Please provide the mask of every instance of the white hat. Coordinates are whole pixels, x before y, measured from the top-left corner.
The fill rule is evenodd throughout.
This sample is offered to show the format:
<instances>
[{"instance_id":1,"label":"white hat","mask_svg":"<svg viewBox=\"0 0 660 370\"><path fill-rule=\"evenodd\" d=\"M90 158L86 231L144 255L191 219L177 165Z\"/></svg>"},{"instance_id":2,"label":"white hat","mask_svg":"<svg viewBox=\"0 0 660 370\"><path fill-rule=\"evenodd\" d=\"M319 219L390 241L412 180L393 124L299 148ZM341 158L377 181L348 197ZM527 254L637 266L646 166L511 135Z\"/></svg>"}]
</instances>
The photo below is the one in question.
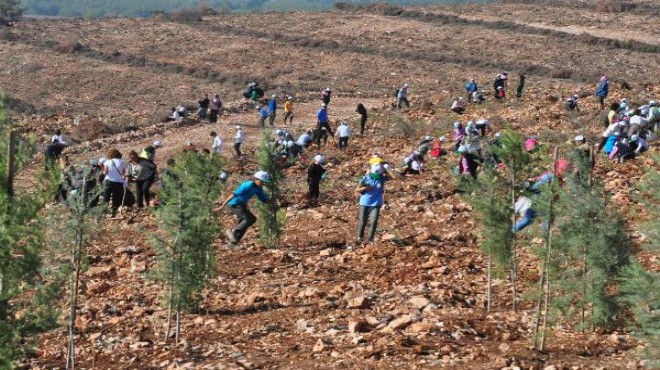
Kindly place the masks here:
<instances>
[{"instance_id":1,"label":"white hat","mask_svg":"<svg viewBox=\"0 0 660 370\"><path fill-rule=\"evenodd\" d=\"M290 96L286 96L287 101L288 100L291 100L293 98Z\"/></svg>"},{"instance_id":2,"label":"white hat","mask_svg":"<svg viewBox=\"0 0 660 370\"><path fill-rule=\"evenodd\" d=\"M241 126L240 125L236 125L235 128L235 129L240 130L241 128Z\"/></svg>"},{"instance_id":3,"label":"white hat","mask_svg":"<svg viewBox=\"0 0 660 370\"><path fill-rule=\"evenodd\" d=\"M290 140L286 142L286 147L288 148L292 148L294 146L295 142Z\"/></svg>"},{"instance_id":4,"label":"white hat","mask_svg":"<svg viewBox=\"0 0 660 370\"><path fill-rule=\"evenodd\" d=\"M163 147L163 146L162 142L157 140L158 141L154 141L153 144L154 147L157 148Z\"/></svg>"},{"instance_id":5,"label":"white hat","mask_svg":"<svg viewBox=\"0 0 660 370\"><path fill-rule=\"evenodd\" d=\"M426 136L425 137L424 135L423 140L431 140L434 138L428 135Z\"/></svg>"},{"instance_id":6,"label":"white hat","mask_svg":"<svg viewBox=\"0 0 660 370\"><path fill-rule=\"evenodd\" d=\"M496 138L500 138L502 134L501 132L497 132L495 135Z\"/></svg>"},{"instance_id":7,"label":"white hat","mask_svg":"<svg viewBox=\"0 0 660 370\"><path fill-rule=\"evenodd\" d=\"M273 99L276 98L276 94L273 94L272 97Z\"/></svg>"},{"instance_id":8,"label":"white hat","mask_svg":"<svg viewBox=\"0 0 660 370\"><path fill-rule=\"evenodd\" d=\"M320 107L321 106L322 107L326 107L326 103L321 103Z\"/></svg>"},{"instance_id":9,"label":"white hat","mask_svg":"<svg viewBox=\"0 0 660 370\"><path fill-rule=\"evenodd\" d=\"M228 178L228 174L224 171L220 173L219 178L222 180L226 180Z\"/></svg>"},{"instance_id":10,"label":"white hat","mask_svg":"<svg viewBox=\"0 0 660 370\"><path fill-rule=\"evenodd\" d=\"M654 100L653 100L649 102L649 105L653 107L657 106L658 105L658 101Z\"/></svg>"},{"instance_id":11,"label":"white hat","mask_svg":"<svg viewBox=\"0 0 660 370\"><path fill-rule=\"evenodd\" d=\"M324 156L319 154L314 157L314 161L318 163L319 164L323 164L327 161L326 160Z\"/></svg>"},{"instance_id":12,"label":"white hat","mask_svg":"<svg viewBox=\"0 0 660 370\"><path fill-rule=\"evenodd\" d=\"M581 141L585 140L584 136L582 135L579 135L575 136L574 140L577 141Z\"/></svg>"},{"instance_id":13,"label":"white hat","mask_svg":"<svg viewBox=\"0 0 660 370\"><path fill-rule=\"evenodd\" d=\"M265 171L257 171L254 175L255 178L265 182L269 182L270 180L270 175Z\"/></svg>"},{"instance_id":14,"label":"white hat","mask_svg":"<svg viewBox=\"0 0 660 370\"><path fill-rule=\"evenodd\" d=\"M187 141L186 144L188 146L193 146L193 142L191 141Z\"/></svg>"},{"instance_id":15,"label":"white hat","mask_svg":"<svg viewBox=\"0 0 660 370\"><path fill-rule=\"evenodd\" d=\"M463 97L459 97L458 99L459 101L463 101L465 99Z\"/></svg>"},{"instance_id":16,"label":"white hat","mask_svg":"<svg viewBox=\"0 0 660 370\"><path fill-rule=\"evenodd\" d=\"M284 131L280 129L276 129L275 133L278 135L280 135L284 134Z\"/></svg>"},{"instance_id":17,"label":"white hat","mask_svg":"<svg viewBox=\"0 0 660 370\"><path fill-rule=\"evenodd\" d=\"M405 87L409 87L408 83L406 83L402 86Z\"/></svg>"},{"instance_id":18,"label":"white hat","mask_svg":"<svg viewBox=\"0 0 660 370\"><path fill-rule=\"evenodd\" d=\"M578 95L576 94L574 94L573 93L572 98L577 99L578 99Z\"/></svg>"},{"instance_id":19,"label":"white hat","mask_svg":"<svg viewBox=\"0 0 660 370\"><path fill-rule=\"evenodd\" d=\"M443 142L447 141L447 138L445 136L441 136L438 140L441 142Z\"/></svg>"},{"instance_id":20,"label":"white hat","mask_svg":"<svg viewBox=\"0 0 660 370\"><path fill-rule=\"evenodd\" d=\"M387 170L389 170L390 166L388 163L384 163L386 164L383 164L383 168Z\"/></svg>"},{"instance_id":21,"label":"white hat","mask_svg":"<svg viewBox=\"0 0 660 370\"><path fill-rule=\"evenodd\" d=\"M371 173L376 174L382 174L383 172L383 166L380 164L375 164L371 166L370 171Z\"/></svg>"}]
</instances>

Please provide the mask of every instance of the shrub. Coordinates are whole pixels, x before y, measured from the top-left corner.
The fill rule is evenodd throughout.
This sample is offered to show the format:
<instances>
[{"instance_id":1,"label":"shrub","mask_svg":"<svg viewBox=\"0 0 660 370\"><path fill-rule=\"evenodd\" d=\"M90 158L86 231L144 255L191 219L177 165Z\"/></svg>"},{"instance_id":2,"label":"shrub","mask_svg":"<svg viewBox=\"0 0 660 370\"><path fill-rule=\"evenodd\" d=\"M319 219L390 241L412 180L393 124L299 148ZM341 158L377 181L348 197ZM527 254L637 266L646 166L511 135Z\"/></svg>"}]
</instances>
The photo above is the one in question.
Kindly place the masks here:
<instances>
[{"instance_id":1,"label":"shrub","mask_svg":"<svg viewBox=\"0 0 660 370\"><path fill-rule=\"evenodd\" d=\"M64 54L71 54L83 51L84 47L79 41L75 41L71 39L67 38L59 41L54 47L55 51Z\"/></svg>"}]
</instances>

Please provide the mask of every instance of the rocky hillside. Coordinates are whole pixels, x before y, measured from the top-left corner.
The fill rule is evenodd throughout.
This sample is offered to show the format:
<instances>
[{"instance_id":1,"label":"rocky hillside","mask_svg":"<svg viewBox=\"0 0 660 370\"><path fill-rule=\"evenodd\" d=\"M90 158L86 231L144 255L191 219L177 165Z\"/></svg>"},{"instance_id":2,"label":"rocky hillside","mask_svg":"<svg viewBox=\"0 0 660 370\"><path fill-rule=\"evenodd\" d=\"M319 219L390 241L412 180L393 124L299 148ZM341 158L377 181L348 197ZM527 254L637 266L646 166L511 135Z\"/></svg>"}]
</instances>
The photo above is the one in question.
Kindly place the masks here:
<instances>
[{"instance_id":1,"label":"rocky hillside","mask_svg":"<svg viewBox=\"0 0 660 370\"><path fill-rule=\"evenodd\" d=\"M259 137L256 112L240 100L240 92L247 82L257 80L271 93L295 95L297 117L289 128L297 133L313 125L319 89L330 85L335 93L329 110L333 124L347 118L356 132L355 106L362 101L370 111L368 135L354 138L346 152L327 146L330 178L324 187L321 207L304 208L305 169L302 163L287 170L287 231L279 247L266 250L256 242L256 229L247 233L244 250L222 251L223 239L217 239L220 269L206 293L202 311L183 315L183 340L177 345L163 337L166 311L160 304L164 288L147 278L155 257L147 238L156 227L153 215L129 213L123 220L105 221L89 247L91 265L85 275L78 325L79 366L89 368L325 369L456 368L483 369L615 369L640 367L632 352L638 345L625 330L582 332L557 324L546 353L531 351L532 303L524 303L515 313L504 299L497 299L492 313L485 313L485 257L479 249L471 207L457 196L450 171L458 159L452 154L432 163L421 177L399 177L388 186L377 245L350 249L357 222L357 206L351 192L370 155L377 151L396 164L413 148L412 143L424 135L449 136L453 121L490 117L496 131L509 127L526 134L536 134L549 148L582 133L595 142L602 131L602 112L591 95L601 72L613 80L610 100L625 98L637 105L659 95L658 52L639 27L635 32L616 27L621 36L639 41L623 45L595 30L587 37L555 28L561 14L549 12L548 19L535 19L539 7L517 5L514 13L507 5L473 6L450 8L424 8L405 11L385 5L349 12L225 15L187 24L127 19L95 21L33 21L4 31L0 57L3 89L11 95L15 116L26 129L45 139L56 127L77 144L67 150L76 164L99 157L112 145L125 152L161 139L166 145L156 156L160 168L190 140L200 147L210 146L209 132L214 129L228 142L235 123L247 126L246 160L235 162L226 147L232 186L255 171L254 154ZM630 231L639 246L645 240L634 225L651 217L649 204L637 204L636 185L658 150L654 146L650 153L633 162L617 166L599 157L595 172L615 203L631 216ZM463 80L472 77L489 90L494 75L508 69L514 86L520 71L529 74L524 98L471 106L462 118L448 112L452 97L462 93ZM220 93L227 108L217 125L195 124L179 127L159 122L179 100L193 105L203 92ZM33 368L62 368L66 351L65 327L40 336L38 355L28 363ZM525 234L519 272L524 286L533 284L538 275L538 262L530 251L539 241ZM391 110L393 90L405 81L411 84L411 110L402 114ZM575 93L582 95L582 112L566 113L560 104L563 97ZM495 297L509 297L511 286L507 280L495 280ZM658 255L639 251L638 256L648 268L657 268ZM598 29L585 11L573 27ZM642 14L626 14L628 20L645 28ZM28 183L33 182L32 170L20 175ZM230 227L235 219L224 216L223 227Z\"/></svg>"}]
</instances>

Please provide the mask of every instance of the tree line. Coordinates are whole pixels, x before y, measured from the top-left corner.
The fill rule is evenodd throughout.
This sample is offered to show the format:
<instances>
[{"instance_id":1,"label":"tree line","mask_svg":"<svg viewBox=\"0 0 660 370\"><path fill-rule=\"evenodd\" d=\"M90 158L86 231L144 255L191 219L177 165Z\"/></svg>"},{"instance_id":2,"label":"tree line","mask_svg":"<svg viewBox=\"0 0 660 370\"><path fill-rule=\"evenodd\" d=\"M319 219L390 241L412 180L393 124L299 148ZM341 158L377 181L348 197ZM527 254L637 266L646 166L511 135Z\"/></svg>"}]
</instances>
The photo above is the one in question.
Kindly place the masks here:
<instances>
[{"instance_id":1,"label":"tree line","mask_svg":"<svg viewBox=\"0 0 660 370\"><path fill-rule=\"evenodd\" d=\"M144 0L137 1L131 0L18 0L0 0L0 18L2 14L2 4L20 4L28 15L68 17L148 17L155 12L170 12L183 9L200 8L208 9L218 12L278 11L301 11L324 10L332 9L337 1L331 0L277 0L273 1L261 0ZM452 3L485 2L489 0L470 1L466 0L392 0L391 4L404 5L446 4ZM357 0L346 2L356 5L366 5L375 1Z\"/></svg>"}]
</instances>

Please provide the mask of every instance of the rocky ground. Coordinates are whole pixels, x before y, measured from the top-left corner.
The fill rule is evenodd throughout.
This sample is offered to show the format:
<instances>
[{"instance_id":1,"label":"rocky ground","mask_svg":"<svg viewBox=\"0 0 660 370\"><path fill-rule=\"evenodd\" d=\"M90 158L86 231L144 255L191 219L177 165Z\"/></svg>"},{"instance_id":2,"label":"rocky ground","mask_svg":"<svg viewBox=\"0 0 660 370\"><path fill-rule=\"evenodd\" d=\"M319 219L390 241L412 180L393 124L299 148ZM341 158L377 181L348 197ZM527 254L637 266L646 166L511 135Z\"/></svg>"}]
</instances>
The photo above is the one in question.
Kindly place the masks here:
<instances>
[{"instance_id":1,"label":"rocky ground","mask_svg":"<svg viewBox=\"0 0 660 370\"><path fill-rule=\"evenodd\" d=\"M297 117L290 129L298 134L314 122L318 89L330 85L336 92L329 109L333 123L346 118L357 131L354 107L361 101L370 109L369 131L365 137L354 137L347 152L327 146L330 178L324 185L322 206L304 208L304 164L287 169L287 229L279 247L266 250L256 242L256 230L248 231L242 251L224 251L222 238L217 241L220 269L205 293L202 311L183 315L181 343L163 337L167 311L161 305L164 288L148 279L155 255L146 238L157 228L150 213L129 213L121 220L105 221L89 247L90 267L84 275L77 340L80 368L328 369L453 368L486 369L637 369L641 363L632 355L637 343L624 331L581 333L558 321L545 354L530 350L532 306L521 293L517 313L510 306L511 287L507 280L495 280L495 305L492 313L485 313L485 259L479 249L470 207L455 192L450 170L458 159L453 155L431 162L423 176L394 179L388 187L376 245L356 248L351 244L357 222L357 206L351 192L369 157L376 151L398 164L422 135L449 136L451 123L460 117L448 113L450 98L461 92L462 80L473 75L486 88L501 69L532 71L524 99L470 106L462 121L485 116L493 121L495 131L509 127L538 137L550 148L580 133L595 141L602 130L602 113L591 95L598 73L605 70L614 80L611 99L625 97L637 104L660 95L660 81L654 81L658 55L567 41L552 35L523 34L476 25L447 24L380 14L376 11L345 13L303 13L223 16L188 25L125 19L97 21L38 21L17 25L14 42L2 41L0 64L4 87L12 95L22 127L44 138L57 126L76 144L67 150L74 163L83 163L116 145L123 153L161 139L166 145L156 156L160 168L190 140L200 147L210 147L212 129L228 142L237 122L247 127L246 160L233 161L229 144L225 149L233 186L256 170L253 157L260 135L254 108L241 102L238 94L244 83L255 78L277 93L295 94ZM656 166L651 153L634 162L618 166L599 158L595 173L615 203L632 216L631 233L639 245L645 240L634 224L650 217L650 205L638 202L636 186L646 166ZM158 121L177 100L195 101L201 91L222 91L227 110L217 125L195 124L178 127ZM64 327L41 336L37 355L28 365L38 369L63 368L66 336ZM537 242L532 231L522 234L521 285L531 285L538 275L538 263L529 251ZM412 83L411 110L402 114L390 110L392 90L404 80ZM575 92L584 94L581 113L569 114L562 109L560 99ZM79 40L85 49L69 54L55 51L48 40ZM552 77L557 70L579 68L595 78L584 84L577 73L567 80ZM648 268L657 268L658 256L640 249L637 256ZM36 167L20 175L24 185L33 182ZM233 216L223 217L223 227L232 227ZM624 79L632 90L620 88Z\"/></svg>"}]
</instances>

